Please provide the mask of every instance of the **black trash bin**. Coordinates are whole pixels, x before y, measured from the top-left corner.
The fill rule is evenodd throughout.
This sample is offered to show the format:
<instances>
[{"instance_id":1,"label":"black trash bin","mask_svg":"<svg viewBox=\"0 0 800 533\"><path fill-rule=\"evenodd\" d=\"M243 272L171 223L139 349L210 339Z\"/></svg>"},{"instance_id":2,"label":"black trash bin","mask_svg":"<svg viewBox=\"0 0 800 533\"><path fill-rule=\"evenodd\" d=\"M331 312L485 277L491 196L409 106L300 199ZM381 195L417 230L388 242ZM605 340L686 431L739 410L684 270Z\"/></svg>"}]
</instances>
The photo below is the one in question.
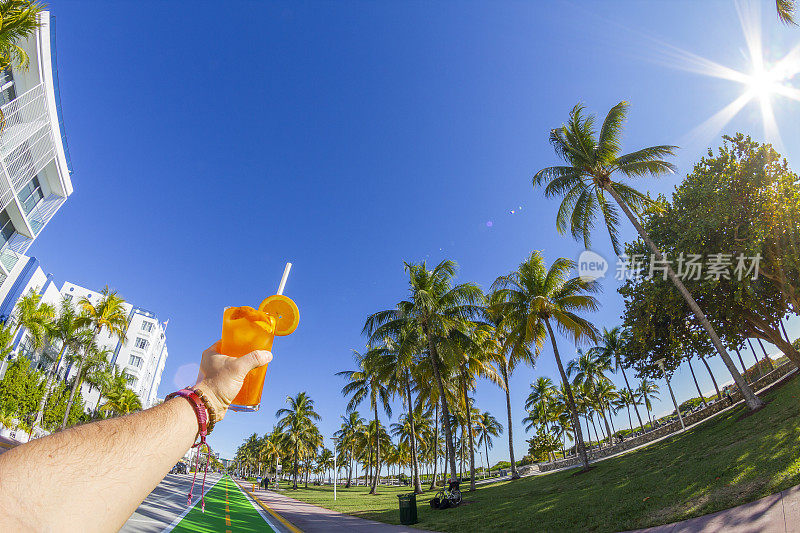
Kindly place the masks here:
<instances>
[{"instance_id":1,"label":"black trash bin","mask_svg":"<svg viewBox=\"0 0 800 533\"><path fill-rule=\"evenodd\" d=\"M400 522L404 525L411 525L418 522L417 514L416 493L409 493L407 494L398 495L399 502Z\"/></svg>"}]
</instances>

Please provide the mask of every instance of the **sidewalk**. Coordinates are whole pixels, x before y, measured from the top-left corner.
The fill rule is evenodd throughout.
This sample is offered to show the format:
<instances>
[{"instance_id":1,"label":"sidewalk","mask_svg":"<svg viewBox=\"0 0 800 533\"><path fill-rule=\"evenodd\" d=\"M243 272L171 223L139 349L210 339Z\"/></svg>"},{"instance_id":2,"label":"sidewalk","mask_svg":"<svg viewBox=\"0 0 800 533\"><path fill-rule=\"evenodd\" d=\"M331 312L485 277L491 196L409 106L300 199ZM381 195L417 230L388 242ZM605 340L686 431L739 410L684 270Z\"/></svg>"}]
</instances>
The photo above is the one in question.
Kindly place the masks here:
<instances>
[{"instance_id":1,"label":"sidewalk","mask_svg":"<svg viewBox=\"0 0 800 533\"><path fill-rule=\"evenodd\" d=\"M722 511L671 524L658 526L630 533L706 533L726 531L749 533L800 533L800 485L794 487L750 503Z\"/></svg>"},{"instance_id":2,"label":"sidewalk","mask_svg":"<svg viewBox=\"0 0 800 533\"><path fill-rule=\"evenodd\" d=\"M323 508L299 501L284 495L258 488L252 492L252 485L240 484L245 491L265 505L273 516L277 513L277 518L289 522L293 528L289 528L293 533L338 532L390 532L395 533L424 531L408 526L393 525L359 518Z\"/></svg>"}]
</instances>

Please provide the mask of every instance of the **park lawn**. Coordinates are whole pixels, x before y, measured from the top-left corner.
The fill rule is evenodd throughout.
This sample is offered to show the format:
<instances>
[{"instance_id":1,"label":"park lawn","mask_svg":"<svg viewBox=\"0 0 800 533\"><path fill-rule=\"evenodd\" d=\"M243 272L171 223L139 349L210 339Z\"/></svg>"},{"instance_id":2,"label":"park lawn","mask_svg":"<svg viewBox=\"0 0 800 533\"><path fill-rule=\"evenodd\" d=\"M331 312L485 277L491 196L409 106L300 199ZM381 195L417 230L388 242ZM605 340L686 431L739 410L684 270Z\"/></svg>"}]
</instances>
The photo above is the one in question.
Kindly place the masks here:
<instances>
[{"instance_id":1,"label":"park lawn","mask_svg":"<svg viewBox=\"0 0 800 533\"><path fill-rule=\"evenodd\" d=\"M428 505L432 492L418 496L419 528L452 532L496 530L511 531L620 531L664 524L714 512L752 501L800 483L800 379L794 377L786 384L761 396L769 403L764 409L747 417L745 407L740 406L684 433L618 457L597 463L589 473L574 475L574 470L524 478L513 482L499 482L464 494L464 504L456 509L434 511ZM369 496L365 487L338 490L338 500L334 503L332 487L310 487L306 489L281 491L286 495L324 507L361 517L395 524L399 523L397 494L408 492L408 488L381 488L378 496Z\"/></svg>"}]
</instances>

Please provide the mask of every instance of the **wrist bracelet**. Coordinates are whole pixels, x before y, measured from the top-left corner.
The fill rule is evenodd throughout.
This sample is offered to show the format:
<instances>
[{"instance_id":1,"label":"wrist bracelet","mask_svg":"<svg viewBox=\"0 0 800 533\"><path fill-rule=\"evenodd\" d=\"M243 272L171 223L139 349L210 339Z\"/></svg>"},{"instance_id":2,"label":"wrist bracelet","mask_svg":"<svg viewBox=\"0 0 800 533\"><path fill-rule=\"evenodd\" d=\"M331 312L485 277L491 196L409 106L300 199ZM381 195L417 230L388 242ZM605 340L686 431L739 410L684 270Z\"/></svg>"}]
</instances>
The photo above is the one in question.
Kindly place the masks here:
<instances>
[{"instance_id":1,"label":"wrist bracelet","mask_svg":"<svg viewBox=\"0 0 800 533\"><path fill-rule=\"evenodd\" d=\"M202 485L201 488L201 509L203 513L205 509L204 496L204 488L210 457L212 451L205 438L213 426L213 422L209 427L208 423L210 413L214 413L208 408L208 402L203 397L202 392L190 388L186 388L179 391L168 394L165 399L165 402L175 397L181 397L188 400L196 414L199 426L199 441L191 446L197 448L195 461L196 467L195 472L187 499L187 506L191 504L192 498L192 494L199 467L200 451L204 444L206 447L206 459Z\"/></svg>"},{"instance_id":2,"label":"wrist bracelet","mask_svg":"<svg viewBox=\"0 0 800 533\"><path fill-rule=\"evenodd\" d=\"M167 395L165 399L165 402L175 397L181 397L187 399L195 412L199 426L199 433L200 441L204 442L205 438L208 433L208 412L205 404L196 393L193 389L185 388Z\"/></svg>"},{"instance_id":3,"label":"wrist bracelet","mask_svg":"<svg viewBox=\"0 0 800 533\"><path fill-rule=\"evenodd\" d=\"M207 433L210 434L214 427L217 420L217 414L213 408L211 403L203 392L202 390L192 387L187 388L195 393L203 403L206 409L208 417L207 428Z\"/></svg>"}]
</instances>

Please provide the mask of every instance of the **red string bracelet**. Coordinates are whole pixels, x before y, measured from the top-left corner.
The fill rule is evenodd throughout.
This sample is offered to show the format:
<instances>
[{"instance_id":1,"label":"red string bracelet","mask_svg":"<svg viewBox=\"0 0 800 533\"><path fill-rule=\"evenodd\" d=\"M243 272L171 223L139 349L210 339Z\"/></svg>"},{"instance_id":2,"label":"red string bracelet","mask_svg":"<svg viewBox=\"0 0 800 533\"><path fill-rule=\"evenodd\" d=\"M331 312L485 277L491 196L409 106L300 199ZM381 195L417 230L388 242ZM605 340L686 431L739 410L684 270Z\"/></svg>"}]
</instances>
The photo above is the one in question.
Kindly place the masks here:
<instances>
[{"instance_id":1,"label":"red string bracelet","mask_svg":"<svg viewBox=\"0 0 800 533\"><path fill-rule=\"evenodd\" d=\"M197 418L199 427L198 436L199 441L192 445L192 448L197 447L197 452L195 462L196 467L187 500L187 506L192 504L192 494L197 474L197 469L199 465L200 448L204 445L206 446L206 459L202 484L201 489L201 509L203 513L205 509L204 500L204 488L211 449L205 440L208 433L208 424L209 416L208 409L205 403L193 389L185 388L166 396L165 402L175 397L181 397L187 399L192 406Z\"/></svg>"}]
</instances>

